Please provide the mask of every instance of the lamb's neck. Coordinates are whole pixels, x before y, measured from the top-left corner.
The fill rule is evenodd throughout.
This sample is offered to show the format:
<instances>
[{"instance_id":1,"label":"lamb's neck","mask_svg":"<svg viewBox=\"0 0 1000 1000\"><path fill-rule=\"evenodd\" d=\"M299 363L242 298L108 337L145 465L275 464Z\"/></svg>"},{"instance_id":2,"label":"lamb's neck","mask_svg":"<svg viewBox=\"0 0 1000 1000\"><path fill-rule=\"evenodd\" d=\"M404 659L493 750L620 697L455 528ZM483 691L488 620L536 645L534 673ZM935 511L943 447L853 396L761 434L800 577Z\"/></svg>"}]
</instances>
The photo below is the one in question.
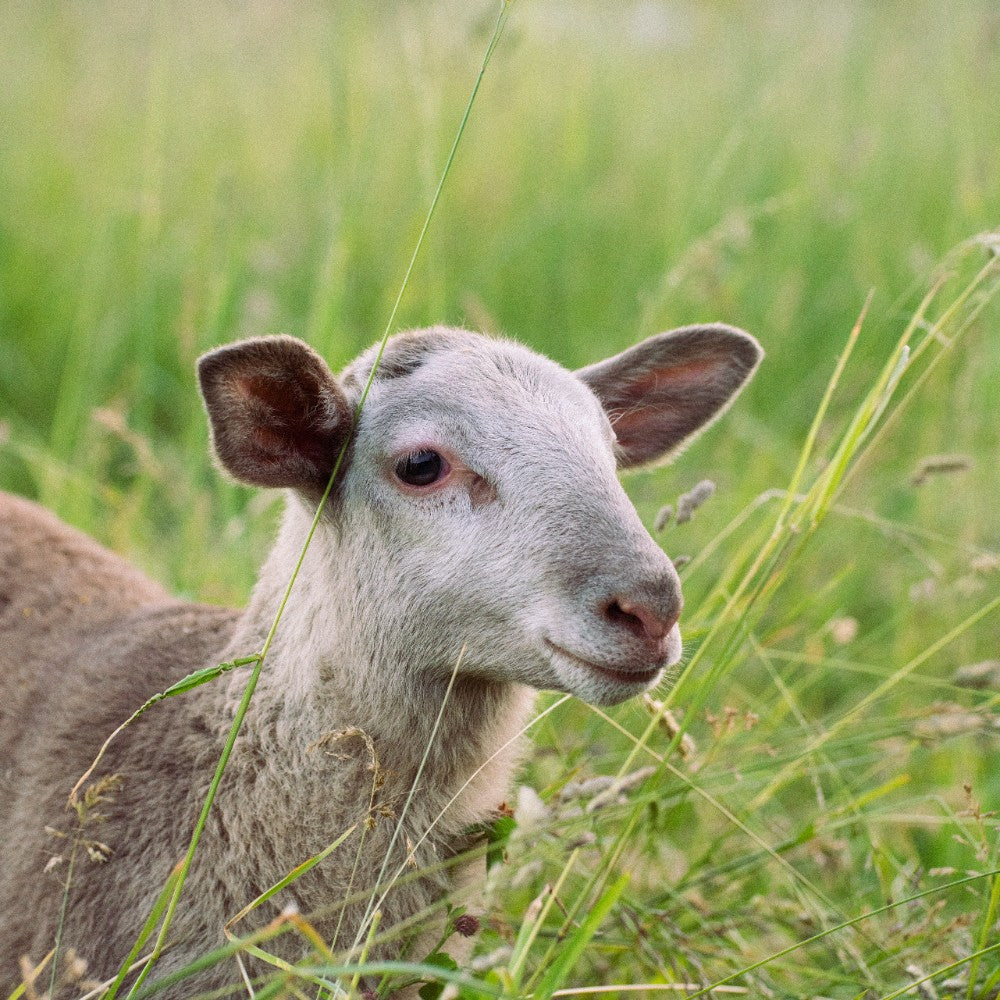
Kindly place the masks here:
<instances>
[{"instance_id":1,"label":"lamb's neck","mask_svg":"<svg viewBox=\"0 0 1000 1000\"><path fill-rule=\"evenodd\" d=\"M417 782L426 808L448 808L449 829L479 821L508 795L510 779L517 760L520 733L531 710L534 692L522 686L458 674L453 679L446 664L436 673L413 669L394 656L393 662L379 662L378 643L356 624L349 579L336 579L339 557L331 540L317 532L270 648L254 699L253 713L279 742L300 752L320 744L337 754L348 747L331 743L339 733L360 731L349 751L364 757L373 749L386 776L383 796L399 799ZM268 632L297 559L308 525L292 502L277 542L229 648L228 657L248 655L259 649ZM231 706L246 682L234 675L229 696Z\"/></svg>"}]
</instances>

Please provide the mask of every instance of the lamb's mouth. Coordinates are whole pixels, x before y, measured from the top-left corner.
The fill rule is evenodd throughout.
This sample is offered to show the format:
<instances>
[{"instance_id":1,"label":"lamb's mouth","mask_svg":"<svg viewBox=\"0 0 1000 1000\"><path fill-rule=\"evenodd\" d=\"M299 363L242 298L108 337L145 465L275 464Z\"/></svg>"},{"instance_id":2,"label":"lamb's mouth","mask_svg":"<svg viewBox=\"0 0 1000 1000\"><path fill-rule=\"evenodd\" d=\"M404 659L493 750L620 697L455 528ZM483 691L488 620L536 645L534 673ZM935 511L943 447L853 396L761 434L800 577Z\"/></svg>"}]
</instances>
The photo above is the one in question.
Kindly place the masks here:
<instances>
[{"instance_id":1,"label":"lamb's mouth","mask_svg":"<svg viewBox=\"0 0 1000 1000\"><path fill-rule=\"evenodd\" d=\"M567 650L546 637L544 641L550 650L584 668L620 684L649 686L654 682L664 669L664 665L659 665L646 670L632 671L620 670L605 666L583 658Z\"/></svg>"}]
</instances>

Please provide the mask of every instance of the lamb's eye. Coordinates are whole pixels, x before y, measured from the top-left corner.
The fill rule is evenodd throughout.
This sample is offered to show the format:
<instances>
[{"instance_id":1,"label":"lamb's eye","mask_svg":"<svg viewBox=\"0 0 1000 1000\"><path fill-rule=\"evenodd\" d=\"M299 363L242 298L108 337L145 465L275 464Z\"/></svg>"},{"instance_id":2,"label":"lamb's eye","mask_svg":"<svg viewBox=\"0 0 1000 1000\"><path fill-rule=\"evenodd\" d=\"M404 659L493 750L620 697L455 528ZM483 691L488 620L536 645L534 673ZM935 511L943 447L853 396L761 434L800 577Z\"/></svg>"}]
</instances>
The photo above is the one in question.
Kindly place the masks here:
<instances>
[{"instance_id":1,"label":"lamb's eye","mask_svg":"<svg viewBox=\"0 0 1000 1000\"><path fill-rule=\"evenodd\" d=\"M427 486L435 482L447 472L447 464L440 454L432 450L414 452L399 460L395 467L396 476L403 482L409 485L418 487Z\"/></svg>"}]
</instances>

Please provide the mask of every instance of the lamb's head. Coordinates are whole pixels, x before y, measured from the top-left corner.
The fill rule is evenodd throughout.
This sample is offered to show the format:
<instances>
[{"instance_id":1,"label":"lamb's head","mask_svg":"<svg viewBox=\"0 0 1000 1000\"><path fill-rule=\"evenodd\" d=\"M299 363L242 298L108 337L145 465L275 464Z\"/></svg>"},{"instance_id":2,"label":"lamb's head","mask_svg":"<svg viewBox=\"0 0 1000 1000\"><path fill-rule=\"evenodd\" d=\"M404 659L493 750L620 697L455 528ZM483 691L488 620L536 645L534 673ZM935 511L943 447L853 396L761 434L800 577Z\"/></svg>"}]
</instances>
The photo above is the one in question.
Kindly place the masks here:
<instances>
[{"instance_id":1,"label":"lamb's head","mask_svg":"<svg viewBox=\"0 0 1000 1000\"><path fill-rule=\"evenodd\" d=\"M662 461L721 412L754 370L762 352L754 339L730 327L691 327L650 338L618 356L573 373L517 344L444 327L402 334L389 341L358 419L353 417L378 353L373 347L335 379L321 358L301 342L285 337L245 341L204 356L199 371L219 461L238 479L255 485L290 487L299 501L315 508L342 448L348 446L318 541L338 614L350 616L355 648L369 663L447 676L459 660L462 673L568 692L595 703L614 704L651 686L680 655L681 585L671 562L646 531L617 479L617 471Z\"/></svg>"}]
</instances>

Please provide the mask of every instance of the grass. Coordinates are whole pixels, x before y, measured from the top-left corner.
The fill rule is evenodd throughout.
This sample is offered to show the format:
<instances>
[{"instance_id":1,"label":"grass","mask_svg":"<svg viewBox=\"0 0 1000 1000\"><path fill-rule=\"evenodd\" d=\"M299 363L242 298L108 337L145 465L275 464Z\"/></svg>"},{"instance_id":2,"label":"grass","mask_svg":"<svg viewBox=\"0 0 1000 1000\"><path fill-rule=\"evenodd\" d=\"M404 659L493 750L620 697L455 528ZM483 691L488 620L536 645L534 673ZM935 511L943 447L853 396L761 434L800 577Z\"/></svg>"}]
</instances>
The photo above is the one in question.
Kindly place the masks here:
<instances>
[{"instance_id":1,"label":"grass","mask_svg":"<svg viewBox=\"0 0 1000 1000\"><path fill-rule=\"evenodd\" d=\"M695 556L685 569L687 661L677 687L657 692L698 748L684 761L678 736L636 702L607 715L568 701L541 720L522 780L538 795L491 880L492 919L479 936L478 954L513 949L476 976L513 995L632 984L684 996L715 982L755 997L993 996L1000 985L997 932L1000 779L996 690L959 684L958 668L996 658L1000 645L997 492L1000 392L996 264L996 239L974 240L1000 223L997 14L990 3L629 5L520 0L492 66L399 313L401 325L456 322L507 332L573 367L675 324L719 318L757 333L769 359L736 407L671 467L628 482L644 520L706 475L720 488L693 520L661 534L668 552ZM201 350L244 335L285 331L306 337L337 366L381 334L497 14L492 4L163 6L101 2L86 6L5 5L0 32L13 40L0 79L0 486L37 498L184 593L209 601L242 602L273 529L276 503L220 481L211 468L191 367ZM650 765L655 773L617 796L565 786ZM966 455L970 467L911 484L920 461L935 454ZM911 358L900 371L900 340L909 331Z\"/></svg>"}]
</instances>

